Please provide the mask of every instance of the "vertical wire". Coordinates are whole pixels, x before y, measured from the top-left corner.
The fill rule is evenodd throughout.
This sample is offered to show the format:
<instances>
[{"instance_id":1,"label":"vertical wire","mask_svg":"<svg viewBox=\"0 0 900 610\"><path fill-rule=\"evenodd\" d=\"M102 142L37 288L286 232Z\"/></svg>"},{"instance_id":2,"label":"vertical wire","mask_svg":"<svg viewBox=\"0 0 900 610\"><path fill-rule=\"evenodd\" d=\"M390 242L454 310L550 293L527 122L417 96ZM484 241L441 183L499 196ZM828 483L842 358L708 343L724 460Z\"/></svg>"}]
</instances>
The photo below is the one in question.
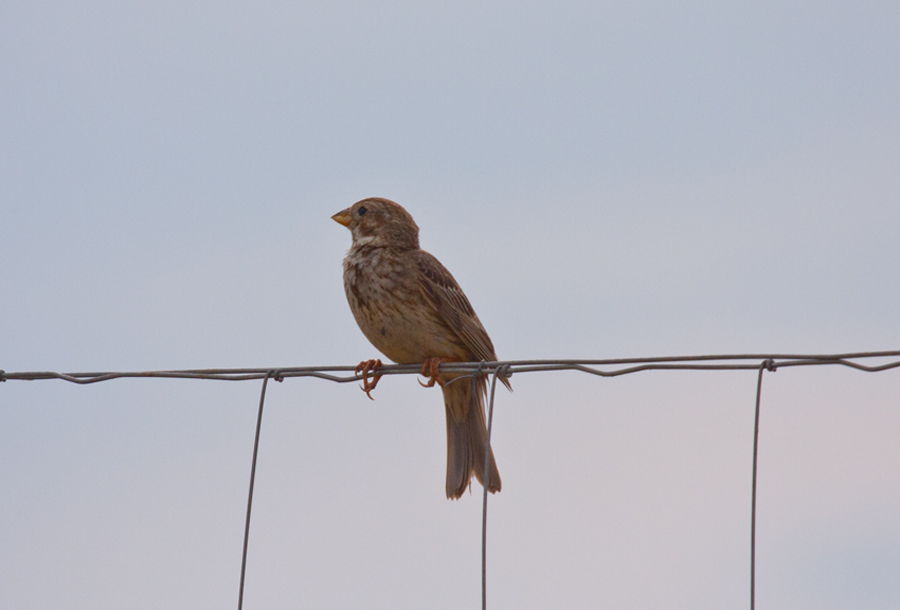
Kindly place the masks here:
<instances>
[{"instance_id":1,"label":"vertical wire","mask_svg":"<svg viewBox=\"0 0 900 610\"><path fill-rule=\"evenodd\" d=\"M260 434L267 383L269 379L274 373L274 371L268 371L263 381L260 398L251 467L251 471L248 496L243 543L238 605L238 610L242 610L244 591L247 557L252 505L256 469Z\"/></svg>"},{"instance_id":2,"label":"vertical wire","mask_svg":"<svg viewBox=\"0 0 900 610\"><path fill-rule=\"evenodd\" d=\"M483 480L484 484L483 497L482 540L482 610L486 610L487 606L486 601L486 543L487 521L487 510L490 466L492 459L490 440L491 436L493 411L497 377L503 367L499 367L493 372L488 408L487 430L485 446L485 464Z\"/></svg>"},{"instance_id":3,"label":"vertical wire","mask_svg":"<svg viewBox=\"0 0 900 610\"><path fill-rule=\"evenodd\" d=\"M753 448L752 483L751 516L751 555L750 578L750 610L755 610L755 575L756 553L756 524L757 502L757 481L758 447L760 413L761 391L763 374L766 369L775 371L773 360L769 359L760 364L758 376L755 409Z\"/></svg>"}]
</instances>

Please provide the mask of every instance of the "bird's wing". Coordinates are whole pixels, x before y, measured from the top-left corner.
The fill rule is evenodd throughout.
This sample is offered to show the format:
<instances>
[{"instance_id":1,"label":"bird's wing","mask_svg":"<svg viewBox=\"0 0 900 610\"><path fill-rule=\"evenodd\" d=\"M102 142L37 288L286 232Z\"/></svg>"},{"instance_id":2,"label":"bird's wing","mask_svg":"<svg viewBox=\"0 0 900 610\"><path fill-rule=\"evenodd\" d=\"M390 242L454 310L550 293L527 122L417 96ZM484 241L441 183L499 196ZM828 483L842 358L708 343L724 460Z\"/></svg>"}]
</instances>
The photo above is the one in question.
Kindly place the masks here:
<instances>
[{"instance_id":1,"label":"bird's wing","mask_svg":"<svg viewBox=\"0 0 900 610\"><path fill-rule=\"evenodd\" d=\"M433 304L444 322L453 330L479 361L496 361L497 359L492 342L462 290L448 270L433 256L426 252L420 250L415 253L415 264L420 288L427 300Z\"/></svg>"}]
</instances>

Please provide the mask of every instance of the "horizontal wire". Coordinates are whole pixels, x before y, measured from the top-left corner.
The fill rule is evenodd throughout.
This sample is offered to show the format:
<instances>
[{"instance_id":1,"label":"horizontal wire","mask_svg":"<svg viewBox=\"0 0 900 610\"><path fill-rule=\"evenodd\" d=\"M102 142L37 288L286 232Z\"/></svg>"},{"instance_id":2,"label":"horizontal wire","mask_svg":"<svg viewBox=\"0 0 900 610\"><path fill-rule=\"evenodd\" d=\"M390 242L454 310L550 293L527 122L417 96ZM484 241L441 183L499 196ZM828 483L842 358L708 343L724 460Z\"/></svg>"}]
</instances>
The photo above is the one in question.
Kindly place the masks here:
<instances>
[{"instance_id":1,"label":"horizontal wire","mask_svg":"<svg viewBox=\"0 0 900 610\"><path fill-rule=\"evenodd\" d=\"M772 368L827 365L839 365L867 372L876 372L900 367L900 361L869 365L853 361L877 358L899 358L900 351L882 351L832 354L731 354L589 360L566 359L558 360L519 360L471 363L443 362L438 369L443 373L491 374L501 369L508 376L518 373L561 371L576 371L604 377L612 377L652 370L758 370L760 361L770 361ZM78 384L88 384L123 378L162 378L237 381L263 379L268 375L279 381L289 377L312 377L340 383L359 381L364 378L353 365L315 366L272 368L226 368L142 371L61 373L45 371L31 372L7 372L0 370L0 381L58 379ZM421 374L421 365L388 365L380 366L378 373L384 375Z\"/></svg>"}]
</instances>

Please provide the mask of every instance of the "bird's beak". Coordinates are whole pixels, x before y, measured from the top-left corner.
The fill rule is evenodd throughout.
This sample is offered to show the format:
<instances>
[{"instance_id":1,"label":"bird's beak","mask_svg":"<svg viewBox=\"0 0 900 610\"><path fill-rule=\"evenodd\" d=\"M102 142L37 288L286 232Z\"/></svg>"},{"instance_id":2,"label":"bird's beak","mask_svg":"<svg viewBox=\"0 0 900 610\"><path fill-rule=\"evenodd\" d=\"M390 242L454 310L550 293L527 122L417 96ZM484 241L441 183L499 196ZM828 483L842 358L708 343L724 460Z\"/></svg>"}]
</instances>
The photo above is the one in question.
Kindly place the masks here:
<instances>
[{"instance_id":1,"label":"bird's beak","mask_svg":"<svg viewBox=\"0 0 900 610\"><path fill-rule=\"evenodd\" d=\"M348 228L352 218L348 208L346 209L332 216L331 218L340 224Z\"/></svg>"}]
</instances>

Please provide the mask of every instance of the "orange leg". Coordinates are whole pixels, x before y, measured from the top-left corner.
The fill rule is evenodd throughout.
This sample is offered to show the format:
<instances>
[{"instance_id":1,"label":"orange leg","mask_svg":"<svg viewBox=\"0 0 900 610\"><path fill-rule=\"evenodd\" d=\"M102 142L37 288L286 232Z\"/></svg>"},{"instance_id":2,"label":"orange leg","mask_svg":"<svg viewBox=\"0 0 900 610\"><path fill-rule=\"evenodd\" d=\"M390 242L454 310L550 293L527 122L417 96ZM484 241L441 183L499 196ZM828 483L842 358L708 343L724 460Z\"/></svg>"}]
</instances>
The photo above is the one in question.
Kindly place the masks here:
<instances>
[{"instance_id":1,"label":"orange leg","mask_svg":"<svg viewBox=\"0 0 900 610\"><path fill-rule=\"evenodd\" d=\"M426 360L423 364L421 375L429 378L428 382L424 384L420 381L418 382L424 387L433 387L436 383L443 387L445 383L445 380L439 372L439 365L447 360L443 358L434 357Z\"/></svg>"},{"instance_id":2,"label":"orange leg","mask_svg":"<svg viewBox=\"0 0 900 610\"><path fill-rule=\"evenodd\" d=\"M381 360L370 359L370 360L360 362L355 371L356 374L362 374L363 382L361 388L371 400L374 400L370 393L376 386L382 375L377 371L383 364ZM373 376L371 381L367 378L370 372Z\"/></svg>"}]
</instances>

